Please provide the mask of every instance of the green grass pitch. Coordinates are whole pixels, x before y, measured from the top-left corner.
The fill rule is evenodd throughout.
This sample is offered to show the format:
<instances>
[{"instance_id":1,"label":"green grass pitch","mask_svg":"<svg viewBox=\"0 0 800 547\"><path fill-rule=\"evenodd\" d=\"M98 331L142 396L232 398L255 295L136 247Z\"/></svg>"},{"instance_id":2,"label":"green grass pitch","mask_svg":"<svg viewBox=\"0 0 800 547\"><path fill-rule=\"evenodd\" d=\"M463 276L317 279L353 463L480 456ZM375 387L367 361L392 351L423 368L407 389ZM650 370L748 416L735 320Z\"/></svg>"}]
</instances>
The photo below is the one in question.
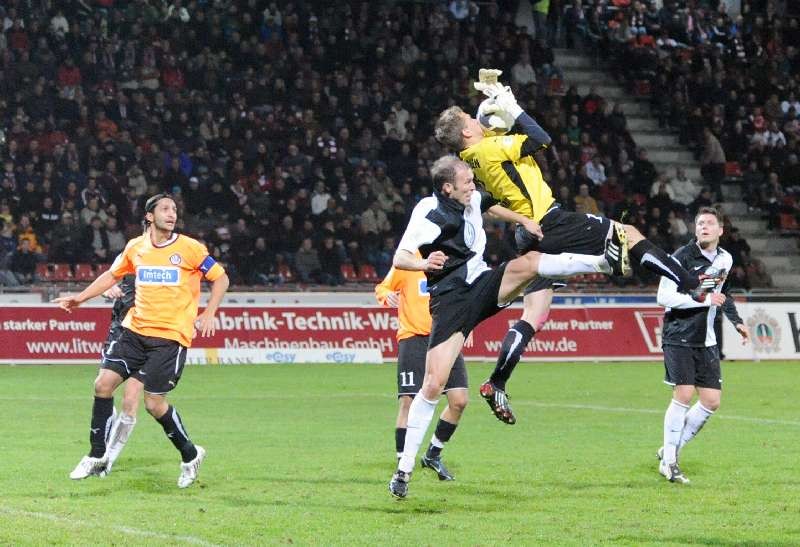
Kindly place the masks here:
<instances>
[{"instance_id":1,"label":"green grass pitch","mask_svg":"<svg viewBox=\"0 0 800 547\"><path fill-rule=\"evenodd\" d=\"M800 417L797 413L798 363L725 363L722 408L682 455L682 466L692 485L670 485L657 474L655 452L660 444L663 414L670 392L661 382L663 366L655 362L632 364L523 364L508 387L519 422L514 427L499 423L477 395L477 387L490 370L487 364L469 364L472 401L457 432L443 454L458 480L441 484L429 470L416 469L406 501L393 500L386 487L394 466L395 366L280 366L188 367L173 397L194 440L209 450L198 483L186 491L176 488L179 457L158 426L141 408L138 426L111 476L70 482L67 475L87 449L94 366L0 367L0 464L0 544L137 544L498 545L504 544L771 545L800 543L798 448L800 444Z\"/></svg>"}]
</instances>

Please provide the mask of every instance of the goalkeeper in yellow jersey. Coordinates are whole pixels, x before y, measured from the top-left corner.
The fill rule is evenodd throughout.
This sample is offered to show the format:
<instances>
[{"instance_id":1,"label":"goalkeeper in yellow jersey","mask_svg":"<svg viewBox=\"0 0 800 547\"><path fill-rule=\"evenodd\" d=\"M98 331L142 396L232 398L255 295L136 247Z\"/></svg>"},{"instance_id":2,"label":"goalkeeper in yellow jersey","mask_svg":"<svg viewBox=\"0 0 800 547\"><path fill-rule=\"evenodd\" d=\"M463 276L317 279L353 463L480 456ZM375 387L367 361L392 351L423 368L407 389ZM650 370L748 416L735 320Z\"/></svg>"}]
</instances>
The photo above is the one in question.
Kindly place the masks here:
<instances>
[{"instance_id":1,"label":"goalkeeper in yellow jersey","mask_svg":"<svg viewBox=\"0 0 800 547\"><path fill-rule=\"evenodd\" d=\"M551 144L551 136L518 105L510 89L496 82L499 71L490 71L493 81L476 83L475 87L490 97L481 104L478 115L481 119L497 120L517 129L519 133L492 135L493 127L483 127L480 122L455 105L441 113L434 127L437 140L454 151L473 169L475 180L503 206L532 219L540 225L543 237L539 239L520 225L516 229L517 251L522 254L532 250L550 254L567 253L605 255L615 275L630 276L630 256L648 270L674 281L681 292L686 292L701 300L717 281L704 275L691 274L667 253L644 238L636 228L600 216L566 211L560 208L533 155ZM503 341L494 372L479 390L498 419L508 424L514 424L516 420L505 392L505 385L530 340L546 321L552 300L552 280L537 277L525 291L523 316L508 332Z\"/></svg>"}]
</instances>

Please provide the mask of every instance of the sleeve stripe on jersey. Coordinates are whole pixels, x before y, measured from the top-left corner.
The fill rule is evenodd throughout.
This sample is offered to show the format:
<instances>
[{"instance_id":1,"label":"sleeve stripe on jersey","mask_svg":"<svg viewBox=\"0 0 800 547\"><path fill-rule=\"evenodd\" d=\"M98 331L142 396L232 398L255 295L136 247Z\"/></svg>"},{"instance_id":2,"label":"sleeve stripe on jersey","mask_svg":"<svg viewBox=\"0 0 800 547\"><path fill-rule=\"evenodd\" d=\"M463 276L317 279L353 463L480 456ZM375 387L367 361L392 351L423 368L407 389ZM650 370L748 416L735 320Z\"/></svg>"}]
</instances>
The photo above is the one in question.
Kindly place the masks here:
<instances>
[{"instance_id":1,"label":"sleeve stripe on jersey","mask_svg":"<svg viewBox=\"0 0 800 547\"><path fill-rule=\"evenodd\" d=\"M507 176L520 191L524 197L532 203L530 195L525 185L519 172L513 162L509 160L502 162L502 167Z\"/></svg>"},{"instance_id":2,"label":"sleeve stripe on jersey","mask_svg":"<svg viewBox=\"0 0 800 547\"><path fill-rule=\"evenodd\" d=\"M202 262L199 267L199 269L204 275L208 274L209 270L215 265L217 264L215 260L210 256L207 256Z\"/></svg>"}]
</instances>

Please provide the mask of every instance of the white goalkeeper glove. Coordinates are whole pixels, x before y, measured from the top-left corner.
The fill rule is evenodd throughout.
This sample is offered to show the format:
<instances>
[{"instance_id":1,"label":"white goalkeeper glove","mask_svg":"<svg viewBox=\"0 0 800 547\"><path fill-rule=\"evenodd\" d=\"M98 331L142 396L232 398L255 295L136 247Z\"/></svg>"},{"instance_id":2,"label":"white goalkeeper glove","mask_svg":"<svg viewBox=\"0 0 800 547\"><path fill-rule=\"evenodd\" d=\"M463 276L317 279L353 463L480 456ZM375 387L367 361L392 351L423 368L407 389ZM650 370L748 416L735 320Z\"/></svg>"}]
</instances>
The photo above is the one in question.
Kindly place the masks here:
<instances>
[{"instance_id":1,"label":"white goalkeeper glove","mask_svg":"<svg viewBox=\"0 0 800 547\"><path fill-rule=\"evenodd\" d=\"M511 115L515 119L524 111L518 104L509 86L504 87L500 86L500 89L494 97L495 103L498 107Z\"/></svg>"},{"instance_id":2,"label":"white goalkeeper glove","mask_svg":"<svg viewBox=\"0 0 800 547\"><path fill-rule=\"evenodd\" d=\"M502 70L496 69L489 69L481 68L479 71L479 81L473 83L474 88L490 98L494 98L503 87L498 82L498 77L502 74Z\"/></svg>"}]
</instances>

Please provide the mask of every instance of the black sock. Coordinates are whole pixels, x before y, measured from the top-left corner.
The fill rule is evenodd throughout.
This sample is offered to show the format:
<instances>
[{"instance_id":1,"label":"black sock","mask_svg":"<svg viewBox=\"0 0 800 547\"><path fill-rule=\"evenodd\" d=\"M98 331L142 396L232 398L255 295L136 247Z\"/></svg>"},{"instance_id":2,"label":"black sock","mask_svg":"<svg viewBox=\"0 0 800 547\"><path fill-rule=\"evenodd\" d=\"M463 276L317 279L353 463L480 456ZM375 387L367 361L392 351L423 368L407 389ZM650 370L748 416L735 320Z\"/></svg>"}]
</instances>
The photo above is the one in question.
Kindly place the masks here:
<instances>
[{"instance_id":1,"label":"black sock","mask_svg":"<svg viewBox=\"0 0 800 547\"><path fill-rule=\"evenodd\" d=\"M395 431L396 453L402 453L404 450L405 438L407 429L397 427Z\"/></svg>"},{"instance_id":2,"label":"black sock","mask_svg":"<svg viewBox=\"0 0 800 547\"><path fill-rule=\"evenodd\" d=\"M442 444L448 442L454 433L458 425L446 421L442 419L439 419L434 435L437 440ZM439 447L431 443L428 448L427 455L434 458L439 456L443 447Z\"/></svg>"},{"instance_id":3,"label":"black sock","mask_svg":"<svg viewBox=\"0 0 800 547\"><path fill-rule=\"evenodd\" d=\"M106 448L106 444L105 440L106 436L108 422L112 415L114 406L113 398L103 398L95 396L93 405L90 432L90 440L91 450L89 454L90 457L99 458L105 454Z\"/></svg>"},{"instance_id":4,"label":"black sock","mask_svg":"<svg viewBox=\"0 0 800 547\"><path fill-rule=\"evenodd\" d=\"M527 321L519 320L514 325L507 333L503 340L500 353L497 360L495 368L490 377L490 380L498 389L505 390L505 386L519 360L536 331Z\"/></svg>"},{"instance_id":5,"label":"black sock","mask_svg":"<svg viewBox=\"0 0 800 547\"><path fill-rule=\"evenodd\" d=\"M667 253L648 240L642 240L630 249L630 254L644 267L657 275L669 278L677 284L680 291L685 291L695 289L699 284L697 277L693 276L685 269L673 258Z\"/></svg>"},{"instance_id":6,"label":"black sock","mask_svg":"<svg viewBox=\"0 0 800 547\"><path fill-rule=\"evenodd\" d=\"M166 434L173 444L181 453L182 461L186 463L194 459L197 455L197 451L194 445L189 438L181 419L176 409L170 404L166 413L157 420L162 426Z\"/></svg>"}]
</instances>

